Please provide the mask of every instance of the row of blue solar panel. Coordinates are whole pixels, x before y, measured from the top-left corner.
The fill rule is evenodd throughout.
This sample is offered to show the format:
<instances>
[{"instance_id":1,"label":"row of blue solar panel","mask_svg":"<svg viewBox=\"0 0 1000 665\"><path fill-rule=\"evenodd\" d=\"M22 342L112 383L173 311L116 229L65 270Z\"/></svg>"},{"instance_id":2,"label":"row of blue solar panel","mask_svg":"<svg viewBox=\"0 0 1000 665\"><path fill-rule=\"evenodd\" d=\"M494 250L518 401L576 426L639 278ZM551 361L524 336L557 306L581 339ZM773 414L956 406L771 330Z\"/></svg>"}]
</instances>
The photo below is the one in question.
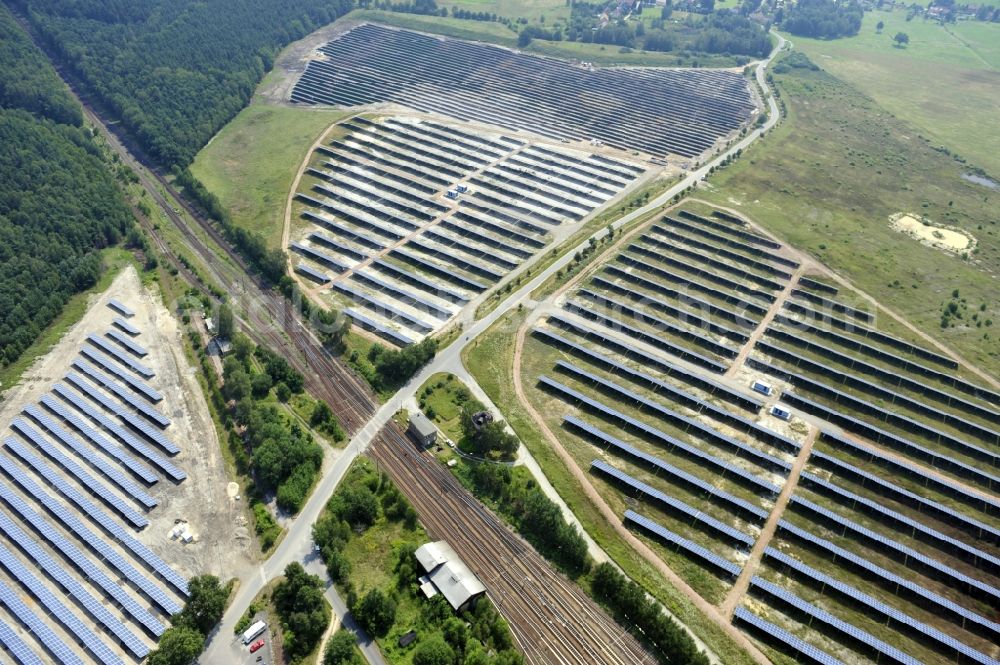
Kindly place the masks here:
<instances>
[{"instance_id":1,"label":"row of blue solar panel","mask_svg":"<svg viewBox=\"0 0 1000 665\"><path fill-rule=\"evenodd\" d=\"M867 323L871 323L873 319L872 315L868 312L851 307L799 288L794 288L791 292L792 296L822 307L830 311L835 311Z\"/></svg>"},{"instance_id":2,"label":"row of blue solar panel","mask_svg":"<svg viewBox=\"0 0 1000 665\"><path fill-rule=\"evenodd\" d=\"M371 264L376 268L391 275L402 282L414 285L448 301L456 304L463 305L469 301L468 297L462 293L445 287L411 270L404 269L383 259L377 259Z\"/></svg>"},{"instance_id":3,"label":"row of blue solar panel","mask_svg":"<svg viewBox=\"0 0 1000 665\"><path fill-rule=\"evenodd\" d=\"M333 289L346 295L356 302L377 312L384 317L392 321L398 320L419 333L429 333L434 329L433 325L427 323L404 311L389 304L382 302L358 289L352 287L341 282L333 283Z\"/></svg>"},{"instance_id":4,"label":"row of blue solar panel","mask_svg":"<svg viewBox=\"0 0 1000 665\"><path fill-rule=\"evenodd\" d=\"M740 605L734 611L733 618L734 622L742 622L755 630L770 641L776 641L784 648L791 651L799 663L803 658L807 662L819 665L843 665L842 661L834 658L825 652L805 642L799 638L778 626L759 617Z\"/></svg>"},{"instance_id":5,"label":"row of blue solar panel","mask_svg":"<svg viewBox=\"0 0 1000 665\"><path fill-rule=\"evenodd\" d=\"M822 322L827 323L834 327L869 339L874 340L916 356L938 363L951 369L957 369L957 362L952 359L937 353L915 345L872 328L863 326L856 322L843 320L833 317L826 313L821 313L790 300L783 302L784 308L805 317L807 322Z\"/></svg>"},{"instance_id":6,"label":"row of blue solar panel","mask_svg":"<svg viewBox=\"0 0 1000 665\"><path fill-rule=\"evenodd\" d=\"M119 364L145 379L153 378L156 374L149 368L126 355L116 347L112 345L104 339L92 333L87 336L86 341L93 346L114 360ZM82 347L80 351L89 350L87 347ZM111 364L108 366L115 366Z\"/></svg>"},{"instance_id":7,"label":"row of blue solar panel","mask_svg":"<svg viewBox=\"0 0 1000 665\"><path fill-rule=\"evenodd\" d=\"M78 390L86 396L115 414L127 425L158 445L165 451L172 455L179 453L180 449L172 442L158 429L153 427L144 419L129 410L120 407L102 394L93 386L85 381L78 375L70 373L66 376L66 380L73 384ZM82 363L74 360L74 367L80 370L99 385L107 385L109 380Z\"/></svg>"},{"instance_id":8,"label":"row of blue solar panel","mask_svg":"<svg viewBox=\"0 0 1000 665\"><path fill-rule=\"evenodd\" d=\"M853 356L839 353L828 345L811 342L798 330L790 332L770 326L765 334L786 343L794 344L812 353L823 356L857 371L875 376L887 385L896 385L917 392L946 405L955 407L993 422L1000 422L1000 411L969 401L920 381L909 378L908 373L885 369L865 362ZM919 374L942 380L968 393L990 400L991 392L969 383L955 379L953 375L946 375L925 367ZM916 366L904 360L903 369L910 369Z\"/></svg>"},{"instance_id":9,"label":"row of blue solar panel","mask_svg":"<svg viewBox=\"0 0 1000 665\"><path fill-rule=\"evenodd\" d=\"M876 653L902 665L922 665L918 660L862 630L807 602L783 588L755 575L750 583L752 589L760 592L806 615L813 624L817 622L857 643L863 644Z\"/></svg>"},{"instance_id":10,"label":"row of blue solar panel","mask_svg":"<svg viewBox=\"0 0 1000 665\"><path fill-rule=\"evenodd\" d=\"M710 318L704 318L693 312L670 304L650 295L639 292L623 284L618 284L596 275L592 280L590 286L627 297L641 305L669 315L689 326L707 331L720 336L742 343L747 341L749 337L745 332L738 331L716 323ZM747 320L746 327L752 328L754 323ZM697 308L698 304L685 302Z\"/></svg>"},{"instance_id":11,"label":"row of blue solar panel","mask_svg":"<svg viewBox=\"0 0 1000 665\"><path fill-rule=\"evenodd\" d=\"M124 665L124 661L113 653L106 644L102 641L43 584L7 549L0 545L0 565L8 571L19 583L30 591L32 595L45 609L49 615L53 617L99 662L105 665Z\"/></svg>"},{"instance_id":12,"label":"row of blue solar panel","mask_svg":"<svg viewBox=\"0 0 1000 665\"><path fill-rule=\"evenodd\" d=\"M356 229L342 224L334 220L328 219L308 210L302 212L302 217L330 232L352 241L369 249L378 251L384 249L386 244L382 241Z\"/></svg>"},{"instance_id":13,"label":"row of blue solar panel","mask_svg":"<svg viewBox=\"0 0 1000 665\"><path fill-rule=\"evenodd\" d=\"M820 585L824 592L832 590L847 598L851 605L859 604L869 608L885 617L890 625L898 629L907 627L909 637L929 638L947 648L949 655L956 655L984 665L1000 665L997 660L989 657L975 649L931 626L915 619L907 614L831 576L817 570L774 548L768 547L764 553L764 557L792 570L816 584Z\"/></svg>"},{"instance_id":14,"label":"row of blue solar panel","mask_svg":"<svg viewBox=\"0 0 1000 665\"><path fill-rule=\"evenodd\" d=\"M929 498L916 494L835 457L813 450L810 456L810 461L826 468L838 475L847 477L867 488L917 508L921 512L931 514L953 526L957 526L978 540L1000 544L1000 530L970 517Z\"/></svg>"},{"instance_id":15,"label":"row of blue solar panel","mask_svg":"<svg viewBox=\"0 0 1000 665\"><path fill-rule=\"evenodd\" d=\"M600 386L603 390L611 393L644 411L648 411L682 429L687 433L696 435L717 447L723 448L743 458L751 461L764 469L781 473L788 473L791 467L788 463L765 453L732 437L726 435L696 419L681 414L620 385L596 375L564 360L558 360L555 368L580 380Z\"/></svg>"},{"instance_id":16,"label":"row of blue solar panel","mask_svg":"<svg viewBox=\"0 0 1000 665\"><path fill-rule=\"evenodd\" d=\"M766 442L785 452L797 453L801 445L790 438L761 426L752 420L694 396L646 373L635 370L614 360L610 357L591 350L561 336L543 329L535 328L533 334L572 352L598 365L609 369L616 375L622 375L694 410L711 416L717 420ZM760 408L760 402L732 391L733 399L738 399L750 407ZM677 374L685 378L692 375L667 364L667 371L672 374ZM701 378L700 383L708 383L710 389L717 384ZM688 427L690 418L683 422ZM719 385L720 390L731 391Z\"/></svg>"},{"instance_id":17,"label":"row of blue solar panel","mask_svg":"<svg viewBox=\"0 0 1000 665\"><path fill-rule=\"evenodd\" d=\"M678 327L664 320L623 304L619 301L611 299L588 289L579 289L575 295L581 297L605 307L617 316L625 316L652 327L659 336L666 334L674 335L695 345L708 350L724 358L736 358L737 350L717 342L710 338L690 330Z\"/></svg>"},{"instance_id":18,"label":"row of blue solar panel","mask_svg":"<svg viewBox=\"0 0 1000 665\"><path fill-rule=\"evenodd\" d=\"M604 273L611 277L624 280L648 290L679 301L696 311L725 319L745 328L754 328L757 319L751 319L744 314L730 310L694 296L684 287L677 289L669 287L662 283L651 280L644 277L609 264L604 267Z\"/></svg>"},{"instance_id":19,"label":"row of blue solar panel","mask_svg":"<svg viewBox=\"0 0 1000 665\"><path fill-rule=\"evenodd\" d=\"M296 272L305 276L320 284L325 284L331 281L331 278L321 271L315 269L303 262L299 262L295 268Z\"/></svg>"},{"instance_id":20,"label":"row of blue solar panel","mask_svg":"<svg viewBox=\"0 0 1000 665\"><path fill-rule=\"evenodd\" d=\"M141 358L148 355L148 351L142 346L133 341L132 339L115 329L112 329L105 332L105 336L115 342L134 355Z\"/></svg>"},{"instance_id":21,"label":"row of blue solar panel","mask_svg":"<svg viewBox=\"0 0 1000 665\"><path fill-rule=\"evenodd\" d=\"M798 368L824 375L835 381L872 395L894 406L904 406L929 418L974 435L991 444L1000 443L1000 432L996 431L952 413L941 411L918 400L876 384L839 369L802 357L792 351L758 340L756 349L782 361L793 364ZM929 426L893 409L887 410L821 382L788 370L786 379L794 386L813 393L822 395L852 409L876 416L880 420L945 444L960 452L996 465L1000 459L1000 454L970 443L956 436Z\"/></svg>"},{"instance_id":22,"label":"row of blue solar panel","mask_svg":"<svg viewBox=\"0 0 1000 665\"><path fill-rule=\"evenodd\" d=\"M759 290L704 269L691 261L673 257L660 251L655 251L638 244L631 244L626 250L629 254L622 255L633 262L645 265L645 259L654 261L657 265L665 265L696 277L720 287L750 298L756 299L768 304L774 302L775 296L771 292ZM631 261L621 261L629 265ZM636 255L643 258L637 258L631 255Z\"/></svg>"},{"instance_id":23,"label":"row of blue solar panel","mask_svg":"<svg viewBox=\"0 0 1000 665\"><path fill-rule=\"evenodd\" d=\"M84 362L84 358L75 358L72 365L85 374L94 378L100 377L101 384L105 384L134 409L142 412L151 420L161 427L167 427L171 420L154 409L148 404L136 400L133 394L140 395L153 405L163 401L163 396L145 382L119 369L109 362L107 357L85 348L81 352L92 364ZM124 381L132 391L126 390L113 379L109 378L108 374Z\"/></svg>"},{"instance_id":24,"label":"row of blue solar panel","mask_svg":"<svg viewBox=\"0 0 1000 665\"><path fill-rule=\"evenodd\" d=\"M701 252L695 251L679 244L664 241L647 234L640 238L640 242L645 243L655 251L661 253L668 252L698 264L702 270L701 266L707 265L719 271L727 273L747 282L751 282L765 289L772 291L779 291L785 287L780 283L734 265L731 261L727 262L710 257Z\"/></svg>"},{"instance_id":25,"label":"row of blue solar panel","mask_svg":"<svg viewBox=\"0 0 1000 665\"><path fill-rule=\"evenodd\" d=\"M0 531L4 532L10 541L15 544L30 557L38 568L52 579L70 595L91 617L102 625L124 645L135 657L140 659L146 656L149 650L142 641L84 588L82 584L46 553L35 540L31 538L4 514L0 514ZM11 571L20 581L22 576L35 577L18 561L19 570Z\"/></svg>"},{"instance_id":26,"label":"row of blue solar panel","mask_svg":"<svg viewBox=\"0 0 1000 665\"><path fill-rule=\"evenodd\" d=\"M365 261L368 257L367 252L360 251L350 246L343 243L336 239L319 232L313 232L308 235L308 240L340 253L356 261Z\"/></svg>"},{"instance_id":27,"label":"row of blue solar panel","mask_svg":"<svg viewBox=\"0 0 1000 665\"><path fill-rule=\"evenodd\" d=\"M92 467L99 471L122 491L144 507L148 511L157 505L157 501L147 494L115 467L108 463L80 441L63 429L37 407L29 404L23 411L64 445L72 450Z\"/></svg>"},{"instance_id":28,"label":"row of blue solar panel","mask_svg":"<svg viewBox=\"0 0 1000 665\"><path fill-rule=\"evenodd\" d=\"M116 317L113 321L113 325L124 332L133 337L135 337L141 334L140 330L121 317Z\"/></svg>"},{"instance_id":29,"label":"row of blue solar panel","mask_svg":"<svg viewBox=\"0 0 1000 665\"><path fill-rule=\"evenodd\" d=\"M898 530L930 543L946 552L969 561L977 568L992 572L1000 571L1000 559L972 546L944 534L921 523L884 506L880 503L848 491L811 473L803 471L799 478L808 486L837 499L839 504L846 504L857 510L863 511L893 526Z\"/></svg>"},{"instance_id":30,"label":"row of blue solar panel","mask_svg":"<svg viewBox=\"0 0 1000 665\"><path fill-rule=\"evenodd\" d=\"M19 665L43 665L42 661L13 630L13 629L4 622L0 622L0 643L8 654L13 657L15 662Z\"/></svg>"},{"instance_id":31,"label":"row of blue solar panel","mask_svg":"<svg viewBox=\"0 0 1000 665\"><path fill-rule=\"evenodd\" d=\"M0 483L0 497L20 518L23 522L31 526L37 534L86 576L89 581L101 589L108 598L118 603L131 616L157 638L166 628L130 595L126 591L127 587L117 580L113 580L104 573L74 545L39 515L29 507L27 503L5 485ZM128 579L132 578L123 571L118 571ZM153 584L146 579L146 584ZM115 562L108 561L109 566Z\"/></svg>"},{"instance_id":32,"label":"row of blue solar panel","mask_svg":"<svg viewBox=\"0 0 1000 665\"><path fill-rule=\"evenodd\" d=\"M354 323L365 329L375 333L387 339L400 346L407 346L414 343L415 340L391 328L376 321L352 308L343 309L345 315L352 319Z\"/></svg>"},{"instance_id":33,"label":"row of blue solar panel","mask_svg":"<svg viewBox=\"0 0 1000 665\"><path fill-rule=\"evenodd\" d=\"M700 250L712 253L734 262L746 265L758 272L762 272L782 280L791 279L791 274L768 263L759 261L740 253L729 250L712 243L702 241L687 235L679 234L659 224L653 224L652 230L673 242L680 242ZM755 274L747 269L746 274Z\"/></svg>"},{"instance_id":34,"label":"row of blue solar panel","mask_svg":"<svg viewBox=\"0 0 1000 665\"><path fill-rule=\"evenodd\" d=\"M563 305L565 310L597 323L616 332L645 343L655 348L716 373L720 374L726 372L726 365L692 350L678 345L660 336L650 333L594 311L592 308L573 302L568 302ZM554 320L564 327L575 326L559 317L550 316L550 321Z\"/></svg>"},{"instance_id":35,"label":"row of blue solar panel","mask_svg":"<svg viewBox=\"0 0 1000 665\"><path fill-rule=\"evenodd\" d=\"M901 555L908 566L919 568L925 573L953 584L972 596L992 602L1000 601L1000 590L986 583L968 576L941 562L882 535L798 495L793 495L790 500L792 505L812 514L830 529L837 529L843 535L850 534L852 538L883 549L893 555Z\"/></svg>"},{"instance_id":36,"label":"row of blue solar panel","mask_svg":"<svg viewBox=\"0 0 1000 665\"><path fill-rule=\"evenodd\" d=\"M9 457L0 453L0 472L13 481L42 506L65 527L76 535L78 539L92 549L95 553L121 573L125 578L148 596L168 615L173 615L181 610L180 606L158 586L136 570L125 558L81 522L75 514L43 490L14 464ZM4 492L4 500L11 503L4 487L0 483L0 492Z\"/></svg>"},{"instance_id":37,"label":"row of blue solar panel","mask_svg":"<svg viewBox=\"0 0 1000 665\"><path fill-rule=\"evenodd\" d=\"M627 524L634 524L665 543L676 546L690 557L732 577L737 577L742 570L740 566L720 556L708 549L665 528L661 525L631 510L625 510L624 519Z\"/></svg>"},{"instance_id":38,"label":"row of blue solar panel","mask_svg":"<svg viewBox=\"0 0 1000 665\"><path fill-rule=\"evenodd\" d=\"M290 248L310 259L319 263L340 273L348 271L351 267L347 264L329 255L301 242L291 242ZM313 270L308 264L300 263L300 272L304 272L301 267L303 266L309 269L306 274ZM330 279L324 273L316 271L316 274L328 280Z\"/></svg>"},{"instance_id":39,"label":"row of blue solar panel","mask_svg":"<svg viewBox=\"0 0 1000 665\"><path fill-rule=\"evenodd\" d=\"M481 258L475 257L464 258L454 252L455 246L447 247L427 243L425 238L421 237L421 240L412 239L406 244L407 249L415 249L423 253L490 281L496 282L503 278L504 273L495 269L483 265Z\"/></svg>"},{"instance_id":40,"label":"row of blue solar panel","mask_svg":"<svg viewBox=\"0 0 1000 665\"><path fill-rule=\"evenodd\" d=\"M116 311L123 316L127 318L131 318L134 316L134 312L129 308L118 300L116 299L110 299L107 306Z\"/></svg>"},{"instance_id":41,"label":"row of blue solar panel","mask_svg":"<svg viewBox=\"0 0 1000 665\"><path fill-rule=\"evenodd\" d=\"M53 460L92 494L130 523L134 528L141 529L148 525L148 520L131 506L98 481L75 462L56 448L36 430L32 428L24 421L18 418L13 421L12 428L32 444L47 457ZM63 495L69 496L68 492L75 491L70 484L66 483L62 475L56 473L40 459L31 453L16 440L8 437L4 443L9 449L38 473L39 477L44 478Z\"/></svg>"},{"instance_id":42,"label":"row of blue solar panel","mask_svg":"<svg viewBox=\"0 0 1000 665\"><path fill-rule=\"evenodd\" d=\"M914 443L903 437L876 427L868 423L841 413L795 393L785 390L782 398L785 402L806 412L816 415L849 431L860 434L882 444L887 444L905 453L928 461L933 467L950 471L959 475L974 479L989 488L1000 487L1000 479L977 468ZM779 373L780 371L766 363L761 362L753 358L747 358L747 365L769 373Z\"/></svg>"},{"instance_id":43,"label":"row of blue solar panel","mask_svg":"<svg viewBox=\"0 0 1000 665\"><path fill-rule=\"evenodd\" d=\"M680 500L670 496L608 464L600 460L593 460L591 464L592 469L600 472L657 504L657 506L669 512L677 513L693 521L710 532L714 536L719 537L738 546L748 549L753 545L755 539L719 520L695 508Z\"/></svg>"},{"instance_id":44,"label":"row of blue solar panel","mask_svg":"<svg viewBox=\"0 0 1000 665\"><path fill-rule=\"evenodd\" d=\"M794 269L799 267L799 262L792 260L762 249L755 245L743 242L709 230L702 225L665 216L660 221L671 226L709 239L721 244L738 249L748 254Z\"/></svg>"},{"instance_id":45,"label":"row of blue solar panel","mask_svg":"<svg viewBox=\"0 0 1000 665\"><path fill-rule=\"evenodd\" d=\"M74 366L98 385L115 395L118 399L147 420L164 430L172 422L149 404L136 398L133 392L125 389L120 383L88 364L78 360L74 362ZM102 406L119 416L124 417L130 414L129 410L123 408L118 404L96 392L100 399Z\"/></svg>"},{"instance_id":46,"label":"row of blue solar panel","mask_svg":"<svg viewBox=\"0 0 1000 665\"><path fill-rule=\"evenodd\" d=\"M31 611L14 591L0 581L0 603L21 623L26 626L54 659L62 665L83 665L83 660L55 634L45 621L41 620L35 613ZM23 642L18 645L15 641L13 655L23 654L22 665L28 663L43 662L31 653L25 653L22 649ZM5 644L11 644L5 640Z\"/></svg>"},{"instance_id":47,"label":"row of blue solar panel","mask_svg":"<svg viewBox=\"0 0 1000 665\"><path fill-rule=\"evenodd\" d=\"M742 516L756 523L763 523L769 515L768 511L717 488L713 485L666 462L658 457L646 453L573 416L564 416L564 425L591 440L595 445L611 447L617 453L652 468L658 474L663 474L711 497L717 499Z\"/></svg>"},{"instance_id":48,"label":"row of blue solar panel","mask_svg":"<svg viewBox=\"0 0 1000 665\"><path fill-rule=\"evenodd\" d=\"M848 566L867 576L874 576L880 585L892 593L899 595L905 595L920 604L930 603L935 606L935 611L942 611L964 628L974 633L1000 639L1000 625L973 612L944 597L930 591L914 582L874 564L867 557L858 555L792 524L786 520L779 520L778 531L783 535L791 535L806 545L825 553L842 566Z\"/></svg>"},{"instance_id":49,"label":"row of blue solar panel","mask_svg":"<svg viewBox=\"0 0 1000 665\"><path fill-rule=\"evenodd\" d=\"M356 280L367 284L381 291L389 292L394 297L402 301L415 306L441 320L446 320L452 316L450 311L431 302L425 298L380 278L373 274L364 272L354 272L351 277Z\"/></svg>"},{"instance_id":50,"label":"row of blue solar panel","mask_svg":"<svg viewBox=\"0 0 1000 665\"><path fill-rule=\"evenodd\" d=\"M68 404L73 406L82 414L90 418L119 441L165 473L174 481L183 481L186 477L186 473L176 467L160 454L137 440L125 430L88 404L75 392L71 390L64 384L56 384L52 391Z\"/></svg>"},{"instance_id":51,"label":"row of blue solar panel","mask_svg":"<svg viewBox=\"0 0 1000 665\"><path fill-rule=\"evenodd\" d=\"M777 242L733 226L718 222L714 220L703 217L685 210L681 210L677 214L685 219L703 224L709 227L726 234L741 238L751 243L772 249L780 249L782 245Z\"/></svg>"},{"instance_id":52,"label":"row of blue solar panel","mask_svg":"<svg viewBox=\"0 0 1000 665\"><path fill-rule=\"evenodd\" d=\"M558 394L564 398L599 414L606 419L624 427L634 430L663 445L670 451L677 450L692 458L717 468L759 492L763 492L769 495L778 495L780 488L737 466L708 454L640 421L615 410L565 385L555 381L543 375L539 379L539 383L543 388Z\"/></svg>"},{"instance_id":53,"label":"row of blue solar panel","mask_svg":"<svg viewBox=\"0 0 1000 665\"><path fill-rule=\"evenodd\" d=\"M480 283L430 261L426 260L402 247L398 247L390 250L390 255L418 268L445 279L462 288L468 289L478 293L484 291L487 287Z\"/></svg>"},{"instance_id":54,"label":"row of blue solar panel","mask_svg":"<svg viewBox=\"0 0 1000 665\"><path fill-rule=\"evenodd\" d=\"M768 312L767 308L756 302L750 301L736 295L736 290L723 285L724 290L720 290L684 275L671 272L661 267L625 254L621 254L616 257L617 262L633 269L638 270L654 277L661 282L675 284L685 291L696 291L735 307L738 312L746 312L748 317L763 317Z\"/></svg>"}]
</instances>

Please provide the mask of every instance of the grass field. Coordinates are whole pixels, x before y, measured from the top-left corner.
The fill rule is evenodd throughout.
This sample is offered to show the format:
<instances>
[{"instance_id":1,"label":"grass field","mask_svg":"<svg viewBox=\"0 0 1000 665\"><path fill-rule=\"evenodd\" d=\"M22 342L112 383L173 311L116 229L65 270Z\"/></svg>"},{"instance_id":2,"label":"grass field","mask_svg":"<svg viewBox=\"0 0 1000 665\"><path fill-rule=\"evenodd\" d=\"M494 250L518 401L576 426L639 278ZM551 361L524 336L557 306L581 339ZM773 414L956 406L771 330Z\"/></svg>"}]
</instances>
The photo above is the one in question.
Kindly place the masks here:
<instances>
[{"instance_id":1,"label":"grass field","mask_svg":"<svg viewBox=\"0 0 1000 665\"><path fill-rule=\"evenodd\" d=\"M286 199L295 176L308 149L327 127L341 119L346 113L334 110L287 108L252 102L200 151L191 167L192 173L216 194L231 213L236 224L262 234L271 246L277 246L280 241Z\"/></svg>"},{"instance_id":2,"label":"grass field","mask_svg":"<svg viewBox=\"0 0 1000 665\"><path fill-rule=\"evenodd\" d=\"M965 323L941 329L942 310L956 289L973 306L986 305L987 316L1000 318L1000 305L994 280L1000 265L997 242L996 194L960 178L965 167L919 138L914 127L893 117L860 91L823 71L796 68L774 75L789 116L772 134L749 149L738 162L716 174L698 196L740 210L797 247L807 251L919 327L957 349L970 362L997 375L1000 367L994 330ZM968 259L924 246L890 228L887 217L896 211L910 211L938 223L966 229L980 240L977 251Z\"/></svg>"},{"instance_id":3,"label":"grass field","mask_svg":"<svg viewBox=\"0 0 1000 665\"><path fill-rule=\"evenodd\" d=\"M560 19L564 21L569 18L570 9L568 3L563 0L442 0L438 7L456 8L473 12L485 12L515 19L523 17L532 22L536 22L543 18L545 23L553 23Z\"/></svg>"},{"instance_id":4,"label":"grass field","mask_svg":"<svg viewBox=\"0 0 1000 665\"><path fill-rule=\"evenodd\" d=\"M996 125L996 110L1000 104L1000 25L980 22L963 22L945 26L918 18L906 22L906 9L866 12L861 32L856 37L829 41L793 38L796 47L810 55L817 63L835 75L856 86L893 114L910 123L933 142L942 145L993 175L1000 175L1000 132L983 130ZM908 34L911 40L906 48L895 48L892 38L898 31ZM886 24L881 34L877 34L876 25L880 20Z\"/></svg>"}]
</instances>

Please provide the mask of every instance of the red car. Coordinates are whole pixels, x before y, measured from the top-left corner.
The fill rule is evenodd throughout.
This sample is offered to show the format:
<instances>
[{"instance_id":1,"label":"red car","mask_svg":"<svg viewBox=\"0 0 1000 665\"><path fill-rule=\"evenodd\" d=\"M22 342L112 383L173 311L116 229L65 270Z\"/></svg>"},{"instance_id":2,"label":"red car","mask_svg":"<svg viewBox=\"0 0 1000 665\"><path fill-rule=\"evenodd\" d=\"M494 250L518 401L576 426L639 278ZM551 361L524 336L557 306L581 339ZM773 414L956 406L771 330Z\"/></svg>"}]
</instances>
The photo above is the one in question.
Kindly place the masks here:
<instances>
[{"instance_id":1,"label":"red car","mask_svg":"<svg viewBox=\"0 0 1000 665\"><path fill-rule=\"evenodd\" d=\"M265 645L265 640L261 639L251 645L249 649L250 653L254 653Z\"/></svg>"}]
</instances>

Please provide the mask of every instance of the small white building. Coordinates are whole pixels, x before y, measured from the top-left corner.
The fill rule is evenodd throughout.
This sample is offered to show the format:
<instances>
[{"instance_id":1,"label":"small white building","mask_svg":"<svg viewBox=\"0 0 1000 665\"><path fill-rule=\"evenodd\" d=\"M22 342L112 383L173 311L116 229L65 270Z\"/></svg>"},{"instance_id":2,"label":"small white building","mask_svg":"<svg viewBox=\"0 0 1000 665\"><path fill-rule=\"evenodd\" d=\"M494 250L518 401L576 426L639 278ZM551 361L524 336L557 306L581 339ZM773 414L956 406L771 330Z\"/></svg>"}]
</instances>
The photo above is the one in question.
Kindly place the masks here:
<instances>
[{"instance_id":1,"label":"small white building","mask_svg":"<svg viewBox=\"0 0 1000 665\"><path fill-rule=\"evenodd\" d=\"M443 595L456 612L470 608L478 597L487 591L484 586L444 540L424 544L414 552L418 562L426 574L420 577L421 590L428 599L439 593Z\"/></svg>"},{"instance_id":2,"label":"small white building","mask_svg":"<svg viewBox=\"0 0 1000 665\"><path fill-rule=\"evenodd\" d=\"M435 443L437 436L437 429L429 419L420 411L410 413L408 431L417 441L421 446L428 447Z\"/></svg>"}]
</instances>

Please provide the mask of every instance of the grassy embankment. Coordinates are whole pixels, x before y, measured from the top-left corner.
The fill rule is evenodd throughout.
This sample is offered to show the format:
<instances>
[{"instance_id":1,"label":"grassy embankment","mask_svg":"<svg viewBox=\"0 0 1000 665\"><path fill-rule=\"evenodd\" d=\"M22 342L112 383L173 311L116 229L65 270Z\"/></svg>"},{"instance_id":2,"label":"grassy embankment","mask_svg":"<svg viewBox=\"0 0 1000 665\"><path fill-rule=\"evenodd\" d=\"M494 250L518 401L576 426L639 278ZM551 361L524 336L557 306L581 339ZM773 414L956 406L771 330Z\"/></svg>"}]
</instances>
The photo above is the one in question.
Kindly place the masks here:
<instances>
[{"instance_id":1,"label":"grassy embankment","mask_svg":"<svg viewBox=\"0 0 1000 665\"><path fill-rule=\"evenodd\" d=\"M866 11L860 33L855 37L830 41L793 38L796 47L810 55L817 64L872 97L880 106L913 126L936 145L942 145L995 176L1000 176L1000 133L988 130L996 126L996 110L1000 104L1000 25L975 21L965 21L944 26L918 18L906 22L907 10L901 7L898 11ZM892 37L899 32L905 32L911 39L905 48L895 47ZM875 28L880 20L885 24L880 35Z\"/></svg>"},{"instance_id":2,"label":"grassy embankment","mask_svg":"<svg viewBox=\"0 0 1000 665\"><path fill-rule=\"evenodd\" d=\"M740 211L793 245L808 252L926 332L956 349L970 362L996 375L1000 369L995 330L986 325L976 325L969 319L953 320L942 329L942 313L956 289L972 308L986 307L979 319L1000 319L995 276L1000 268L995 207L999 194L960 178L966 167L918 137L916 129L890 114L863 93L824 71L798 67L773 74L789 117L764 140L751 146L737 162L716 174L697 196ZM900 210L970 232L980 243L967 258L925 246L890 228L888 216Z\"/></svg>"}]
</instances>

